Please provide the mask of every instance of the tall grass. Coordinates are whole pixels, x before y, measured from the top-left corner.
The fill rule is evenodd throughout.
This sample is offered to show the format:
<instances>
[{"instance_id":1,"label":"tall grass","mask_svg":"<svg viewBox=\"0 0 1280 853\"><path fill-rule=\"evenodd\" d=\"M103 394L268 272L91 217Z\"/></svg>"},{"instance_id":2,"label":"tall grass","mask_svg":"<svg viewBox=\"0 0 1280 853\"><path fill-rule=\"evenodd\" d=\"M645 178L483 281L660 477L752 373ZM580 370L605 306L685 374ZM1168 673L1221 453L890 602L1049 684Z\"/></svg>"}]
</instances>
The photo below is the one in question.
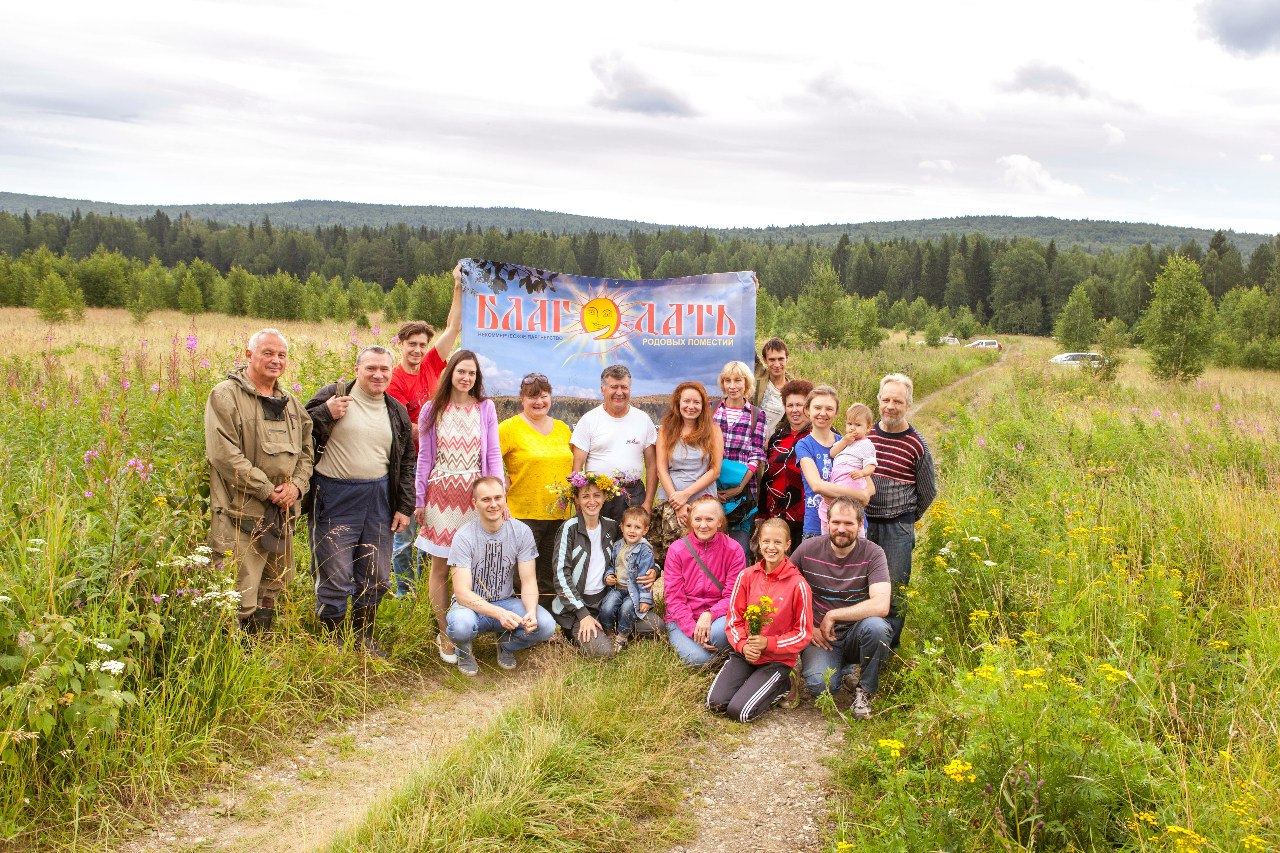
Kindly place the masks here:
<instances>
[{"instance_id":1,"label":"tall grass","mask_svg":"<svg viewBox=\"0 0 1280 853\"><path fill-rule=\"evenodd\" d=\"M1029 363L967 407L954 409L937 451L945 488L916 551L904 656L873 730L853 730L839 776L852 795L841 827L843 843L905 849L1084 849L1261 850L1276 845L1280 757L1280 589L1274 545L1280 533L1279 377L1220 372L1186 388L1147 383L1131 370L1119 387L1105 387L1080 374L1047 372Z\"/></svg>"},{"instance_id":2,"label":"tall grass","mask_svg":"<svg viewBox=\"0 0 1280 853\"><path fill-rule=\"evenodd\" d=\"M708 720L701 705L707 679L681 666L668 646L648 641L634 645L618 658L605 663L583 660L566 651L562 671L542 679L529 694L505 708L494 721L427 765L386 802L372 809L361 825L343 834L329 848L333 851L486 851L556 853L593 853L660 849L688 835L690 828L681 812L681 796L690 774L691 741L704 731Z\"/></svg>"},{"instance_id":3,"label":"tall grass","mask_svg":"<svg viewBox=\"0 0 1280 853\"><path fill-rule=\"evenodd\" d=\"M170 333L162 347L137 339L125 346L116 327L106 327L84 344L50 345L41 358L9 357L0 374L0 447L0 502L7 521L0 529L0 839L55 844L114 837L164 798L201 778L205 769L259 755L287 734L354 711L392 685L393 671L315 640L305 544L298 551L299 574L286 598L276 638L245 645L234 630L234 568L204 548L207 484L202 430L204 398L233 362L233 344L217 351L192 328ZM291 352L297 366L285 380L302 397L349 370L353 341L298 338ZM382 609L394 658L399 663L428 662L429 608L395 604Z\"/></svg>"}]
</instances>

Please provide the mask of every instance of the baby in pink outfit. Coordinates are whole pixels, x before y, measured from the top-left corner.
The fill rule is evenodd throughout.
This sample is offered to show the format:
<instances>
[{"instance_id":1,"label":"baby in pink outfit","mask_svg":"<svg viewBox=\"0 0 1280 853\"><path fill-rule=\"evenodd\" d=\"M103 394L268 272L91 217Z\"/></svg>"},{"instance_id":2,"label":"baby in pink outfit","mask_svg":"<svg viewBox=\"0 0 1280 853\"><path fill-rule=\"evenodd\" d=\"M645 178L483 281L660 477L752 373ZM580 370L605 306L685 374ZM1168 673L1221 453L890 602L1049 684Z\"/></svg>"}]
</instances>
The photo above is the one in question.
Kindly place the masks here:
<instances>
[{"instance_id":1,"label":"baby in pink outfit","mask_svg":"<svg viewBox=\"0 0 1280 853\"><path fill-rule=\"evenodd\" d=\"M829 481L834 484L854 488L867 489L867 481L863 478L869 478L876 469L877 460L874 446L867 436L873 427L874 417L868 406L855 402L846 412L846 431L843 437L832 446L829 451L834 460ZM827 532L828 500L823 498L819 507L819 515L823 532Z\"/></svg>"}]
</instances>

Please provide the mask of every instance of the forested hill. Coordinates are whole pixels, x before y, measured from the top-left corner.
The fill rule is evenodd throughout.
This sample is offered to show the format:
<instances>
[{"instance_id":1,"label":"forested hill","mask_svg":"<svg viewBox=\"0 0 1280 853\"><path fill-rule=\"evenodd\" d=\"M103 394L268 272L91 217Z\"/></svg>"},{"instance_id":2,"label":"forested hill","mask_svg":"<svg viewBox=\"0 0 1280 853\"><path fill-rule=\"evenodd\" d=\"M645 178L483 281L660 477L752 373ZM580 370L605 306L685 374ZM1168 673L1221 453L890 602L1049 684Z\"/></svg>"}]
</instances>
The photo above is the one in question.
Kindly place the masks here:
<instances>
[{"instance_id":1,"label":"forested hill","mask_svg":"<svg viewBox=\"0 0 1280 853\"><path fill-rule=\"evenodd\" d=\"M79 213L113 214L130 220L150 217L159 209L175 220L185 213L195 219L242 225L257 224L268 218L273 224L307 229L338 225L350 228L377 227L399 224L437 229L490 228L562 234L655 232L679 226L516 208L495 208L391 205L314 200L253 204L130 205L0 192L0 211L16 214L44 212L69 216ZM738 238L754 241L809 241L832 246L846 233L854 240L936 239L946 235L981 233L991 239L1029 237L1045 242L1052 240L1062 247L1078 246L1091 254L1105 247L1122 248L1145 245L1180 246L1191 240L1206 245L1216 232L1211 229L1047 217L972 216L902 221L719 229L700 229L727 239ZM1226 231L1226 236L1246 255L1272 235Z\"/></svg>"}]
</instances>

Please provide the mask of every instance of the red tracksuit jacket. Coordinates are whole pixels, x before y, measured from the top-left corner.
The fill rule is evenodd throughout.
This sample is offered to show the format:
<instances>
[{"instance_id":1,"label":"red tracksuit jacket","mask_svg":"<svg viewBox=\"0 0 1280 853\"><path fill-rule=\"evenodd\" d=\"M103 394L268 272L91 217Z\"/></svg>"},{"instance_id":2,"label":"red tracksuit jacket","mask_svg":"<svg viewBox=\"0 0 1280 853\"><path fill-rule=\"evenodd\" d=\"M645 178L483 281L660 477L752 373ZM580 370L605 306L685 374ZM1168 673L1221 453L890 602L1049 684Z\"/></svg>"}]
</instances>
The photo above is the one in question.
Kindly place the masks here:
<instances>
[{"instance_id":1,"label":"red tracksuit jacket","mask_svg":"<svg viewBox=\"0 0 1280 853\"><path fill-rule=\"evenodd\" d=\"M727 638L734 649L740 653L750 635L743 615L747 607L758 602L761 596L768 596L777 610L768 624L764 625L760 633L767 638L767 645L755 664L776 662L794 666L801 650L811 642L813 619L812 592L797 567L785 558L773 573L766 575L762 562L743 570L735 583L731 597L726 629Z\"/></svg>"}]
</instances>

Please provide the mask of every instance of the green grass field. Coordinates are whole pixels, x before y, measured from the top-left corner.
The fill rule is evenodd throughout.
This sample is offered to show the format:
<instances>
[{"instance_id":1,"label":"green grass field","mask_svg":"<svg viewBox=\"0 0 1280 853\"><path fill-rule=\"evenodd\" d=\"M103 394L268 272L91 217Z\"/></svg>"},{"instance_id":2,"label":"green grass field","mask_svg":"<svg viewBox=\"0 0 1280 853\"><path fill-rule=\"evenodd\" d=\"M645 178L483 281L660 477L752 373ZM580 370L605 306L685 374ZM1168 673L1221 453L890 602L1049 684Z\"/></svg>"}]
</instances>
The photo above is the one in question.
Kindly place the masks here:
<instances>
[{"instance_id":1,"label":"green grass field","mask_svg":"<svg viewBox=\"0 0 1280 853\"><path fill-rule=\"evenodd\" d=\"M903 658L891 666L872 723L848 727L846 753L833 765L840 788L832 850L1266 850L1277 843L1280 694L1280 579L1274 547L1280 539L1280 378L1266 373L1214 371L1187 387L1153 383L1131 364L1114 387L1044 365L1048 343L1016 341L1000 367L969 384L962 398L934 397L926 416L945 491L919 533ZM0 505L8 518L0 533L0 836L19 846L109 847L155 815L162 804L211 778L220 766L266 759L308 733L427 682L456 687L435 661L429 608L384 602L378 627L392 660L383 665L317 641L305 564L287 597L278 640L245 646L230 632L232 575L203 550L206 487L201 426L205 395L229 365L247 328L199 327L175 316L146 327L146 345L123 315L92 312L77 338L9 348L0 395ZM607 667L577 660L408 780L392 800L335 842L334 849L474 849L573 850L639 849L688 835L675 803L690 780L669 761L714 729L699 707L701 684L659 647L637 648ZM843 403L873 402L878 376L898 369L916 377L916 400L996 362L993 352L888 344L866 354L795 348L792 372L840 388ZM288 382L301 396L351 370L352 330L298 326ZM642 740L617 721L625 703L639 703L657 722ZM652 796L637 807L614 772L625 765Z\"/></svg>"}]
</instances>

